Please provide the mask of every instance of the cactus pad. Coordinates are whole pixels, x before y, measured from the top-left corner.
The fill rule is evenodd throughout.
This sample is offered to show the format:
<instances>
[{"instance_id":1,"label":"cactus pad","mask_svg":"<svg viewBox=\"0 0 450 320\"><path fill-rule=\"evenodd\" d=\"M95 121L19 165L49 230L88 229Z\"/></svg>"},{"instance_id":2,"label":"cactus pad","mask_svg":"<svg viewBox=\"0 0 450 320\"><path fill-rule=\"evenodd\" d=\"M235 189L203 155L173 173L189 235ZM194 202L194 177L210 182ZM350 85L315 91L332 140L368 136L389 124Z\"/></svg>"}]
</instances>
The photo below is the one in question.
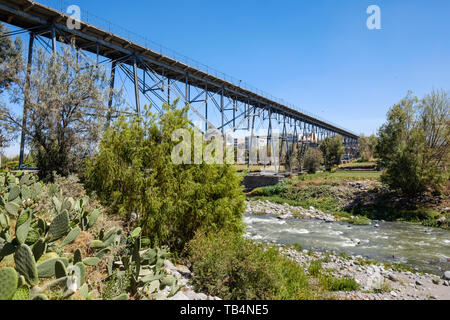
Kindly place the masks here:
<instances>
[{"instance_id":1,"label":"cactus pad","mask_svg":"<svg viewBox=\"0 0 450 320\"><path fill-rule=\"evenodd\" d=\"M14 255L14 259L18 273L24 276L25 280L32 286L37 285L38 281L38 273L36 267L36 263L32 251L27 245L23 244L18 246Z\"/></svg>"},{"instance_id":2,"label":"cactus pad","mask_svg":"<svg viewBox=\"0 0 450 320\"><path fill-rule=\"evenodd\" d=\"M9 192L8 198L8 202L13 201L17 198L19 197L20 193L20 188L16 185L12 187L11 188Z\"/></svg>"},{"instance_id":3,"label":"cactus pad","mask_svg":"<svg viewBox=\"0 0 450 320\"><path fill-rule=\"evenodd\" d=\"M11 300L29 300L30 298L30 290L28 286L24 285L22 286L20 286L15 292Z\"/></svg>"},{"instance_id":4,"label":"cactus pad","mask_svg":"<svg viewBox=\"0 0 450 320\"><path fill-rule=\"evenodd\" d=\"M16 233L16 237L18 242L22 244L26 241L28 233L30 229L31 219L32 221L32 215L30 211L26 210L20 214L20 215L17 221L15 233Z\"/></svg>"},{"instance_id":5,"label":"cactus pad","mask_svg":"<svg viewBox=\"0 0 450 320\"><path fill-rule=\"evenodd\" d=\"M63 241L62 240L61 246L64 246L69 244L76 240L81 231L81 230L78 226L74 228L73 228L68 234Z\"/></svg>"},{"instance_id":6,"label":"cactus pad","mask_svg":"<svg viewBox=\"0 0 450 320\"><path fill-rule=\"evenodd\" d=\"M7 267L0 269L0 300L9 300L14 294L16 290L18 281L18 277L16 272L13 268Z\"/></svg>"},{"instance_id":7,"label":"cactus pad","mask_svg":"<svg viewBox=\"0 0 450 320\"><path fill-rule=\"evenodd\" d=\"M97 258L102 259L103 259L104 256L110 252L110 249L109 248L105 248L101 250L96 254L96 256Z\"/></svg>"},{"instance_id":8,"label":"cactus pad","mask_svg":"<svg viewBox=\"0 0 450 320\"><path fill-rule=\"evenodd\" d=\"M95 224L99 217L100 213L101 212L97 209L94 209L90 214L89 212L88 219L88 225L90 229L94 224Z\"/></svg>"},{"instance_id":9,"label":"cactus pad","mask_svg":"<svg viewBox=\"0 0 450 320\"><path fill-rule=\"evenodd\" d=\"M67 276L67 273L66 268L64 264L61 260L57 260L55 263L55 275L57 279Z\"/></svg>"},{"instance_id":10,"label":"cactus pad","mask_svg":"<svg viewBox=\"0 0 450 320\"><path fill-rule=\"evenodd\" d=\"M7 215L3 213L1 213L0 216L0 226L3 228L7 228L9 225L9 219Z\"/></svg>"},{"instance_id":11,"label":"cactus pad","mask_svg":"<svg viewBox=\"0 0 450 320\"><path fill-rule=\"evenodd\" d=\"M64 209L60 214L55 217L50 226L49 229L48 233L52 236L52 241L59 239L66 234L69 230L69 221L68 212Z\"/></svg>"},{"instance_id":12,"label":"cactus pad","mask_svg":"<svg viewBox=\"0 0 450 320\"><path fill-rule=\"evenodd\" d=\"M90 247L93 248L97 249L102 248L106 247L105 246L104 242L100 240L95 240L91 241Z\"/></svg>"},{"instance_id":13,"label":"cactus pad","mask_svg":"<svg viewBox=\"0 0 450 320\"><path fill-rule=\"evenodd\" d=\"M96 257L88 257L84 259L83 260L82 262L86 265L89 266L96 266L100 261L100 259Z\"/></svg>"},{"instance_id":14,"label":"cactus pad","mask_svg":"<svg viewBox=\"0 0 450 320\"><path fill-rule=\"evenodd\" d=\"M60 257L58 258L52 258L44 261L38 264L37 267L39 278L49 278L54 276L55 274L55 265L57 261L61 261L66 267L68 264L68 259Z\"/></svg>"},{"instance_id":15,"label":"cactus pad","mask_svg":"<svg viewBox=\"0 0 450 320\"><path fill-rule=\"evenodd\" d=\"M39 232L33 229L29 229L25 242L27 245L31 245L35 243L39 240L40 236Z\"/></svg>"},{"instance_id":16,"label":"cactus pad","mask_svg":"<svg viewBox=\"0 0 450 320\"><path fill-rule=\"evenodd\" d=\"M81 287L85 280L86 270L85 265L81 262L79 262L74 265L70 265L67 269L67 275L70 276L76 276L77 282L78 280L77 287L79 288Z\"/></svg>"},{"instance_id":17,"label":"cactus pad","mask_svg":"<svg viewBox=\"0 0 450 320\"><path fill-rule=\"evenodd\" d=\"M73 263L75 264L79 262L82 262L82 254L80 249L78 248L74 253Z\"/></svg>"},{"instance_id":18,"label":"cactus pad","mask_svg":"<svg viewBox=\"0 0 450 320\"><path fill-rule=\"evenodd\" d=\"M19 208L19 205L13 202L9 202L5 204L5 210L11 215L15 217L17 217Z\"/></svg>"},{"instance_id":19,"label":"cactus pad","mask_svg":"<svg viewBox=\"0 0 450 320\"><path fill-rule=\"evenodd\" d=\"M23 185L25 186L22 186L22 188L21 192L22 198L23 200L27 200L32 198L32 194L31 189L27 186Z\"/></svg>"}]
</instances>

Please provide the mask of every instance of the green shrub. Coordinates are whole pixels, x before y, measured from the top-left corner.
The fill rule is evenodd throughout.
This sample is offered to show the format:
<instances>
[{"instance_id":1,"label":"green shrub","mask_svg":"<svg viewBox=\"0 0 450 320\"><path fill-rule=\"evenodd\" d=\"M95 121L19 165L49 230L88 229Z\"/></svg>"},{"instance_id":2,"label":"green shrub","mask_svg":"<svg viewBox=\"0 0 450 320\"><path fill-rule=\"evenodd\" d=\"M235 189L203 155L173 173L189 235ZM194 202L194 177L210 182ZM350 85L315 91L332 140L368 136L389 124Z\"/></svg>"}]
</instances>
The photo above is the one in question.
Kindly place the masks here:
<instances>
[{"instance_id":1,"label":"green shrub","mask_svg":"<svg viewBox=\"0 0 450 320\"><path fill-rule=\"evenodd\" d=\"M323 155L324 163L327 170L330 171L332 167L340 164L345 151L344 147L342 143L342 136L336 136L332 137L327 137L320 143L319 148Z\"/></svg>"},{"instance_id":2,"label":"green shrub","mask_svg":"<svg viewBox=\"0 0 450 320\"><path fill-rule=\"evenodd\" d=\"M320 167L322 160L323 162L323 157L322 153L319 149L313 148L309 148L306 152L304 156L303 164L304 168L309 172L307 173L315 173Z\"/></svg>"},{"instance_id":3,"label":"green shrub","mask_svg":"<svg viewBox=\"0 0 450 320\"><path fill-rule=\"evenodd\" d=\"M124 218L129 218L133 212L140 214L138 222L143 230L143 234L151 239L153 245L167 245L175 251L181 251L186 243L191 240L198 229L205 228L215 231L226 228L239 232L243 231L242 214L245 208L244 197L240 183L242 178L237 175L234 167L230 165L206 164L174 164L171 160L171 154L178 141L172 141L172 133L177 129L187 129L193 136L193 130L187 117L188 107L178 109L174 106L165 105L163 115L153 115L148 110L143 118L134 118L128 123L123 116L106 131L100 144L99 152L87 165L87 185L90 191L96 191L103 203L111 206L113 211L119 212Z\"/></svg>"},{"instance_id":4,"label":"green shrub","mask_svg":"<svg viewBox=\"0 0 450 320\"><path fill-rule=\"evenodd\" d=\"M270 247L247 240L230 232L222 231L215 234L198 233L194 239L189 243L187 251L194 275L193 282L195 289L225 299L310 299L318 297L308 289L308 280L303 270L296 262L281 256L277 248Z\"/></svg>"},{"instance_id":5,"label":"green shrub","mask_svg":"<svg viewBox=\"0 0 450 320\"><path fill-rule=\"evenodd\" d=\"M326 285L326 287L331 291L354 291L359 290L360 286L356 281L355 279L350 277L338 278L333 277L329 277L325 279Z\"/></svg>"},{"instance_id":6,"label":"green shrub","mask_svg":"<svg viewBox=\"0 0 450 320\"><path fill-rule=\"evenodd\" d=\"M386 123L379 128L379 139L376 149L379 156L378 165L385 170L380 179L391 188L411 197L430 189L441 192L445 183L449 178L449 172L448 168L450 149L450 130L448 124L450 120L450 97L447 91L442 90L438 91L433 91L420 100L409 92L407 96L389 110Z\"/></svg>"},{"instance_id":7,"label":"green shrub","mask_svg":"<svg viewBox=\"0 0 450 320\"><path fill-rule=\"evenodd\" d=\"M311 262L308 268L308 273L311 275L316 277L320 275L322 269L322 265L321 261L317 260L315 260Z\"/></svg>"}]
</instances>

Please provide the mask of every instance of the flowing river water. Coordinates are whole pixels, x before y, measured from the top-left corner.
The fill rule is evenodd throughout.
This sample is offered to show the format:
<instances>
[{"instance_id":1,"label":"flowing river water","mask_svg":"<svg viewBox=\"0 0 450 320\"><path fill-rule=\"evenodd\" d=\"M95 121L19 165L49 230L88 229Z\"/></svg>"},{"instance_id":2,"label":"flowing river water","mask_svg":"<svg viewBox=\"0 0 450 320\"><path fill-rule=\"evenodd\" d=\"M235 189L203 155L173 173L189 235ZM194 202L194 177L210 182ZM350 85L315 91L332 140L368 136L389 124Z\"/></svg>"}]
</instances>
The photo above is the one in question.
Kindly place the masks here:
<instances>
[{"instance_id":1,"label":"flowing river water","mask_svg":"<svg viewBox=\"0 0 450 320\"><path fill-rule=\"evenodd\" d=\"M401 222L372 221L372 225L353 225L341 222L326 222L315 219L289 219L281 220L276 217L267 215L254 215L246 214L244 218L248 238L259 241L282 244L299 244L305 249L321 251L334 251L338 253L344 252L349 255L360 255L366 258L387 263L401 263L420 270L426 271L440 275L445 271L450 270L450 231L442 229Z\"/></svg>"}]
</instances>

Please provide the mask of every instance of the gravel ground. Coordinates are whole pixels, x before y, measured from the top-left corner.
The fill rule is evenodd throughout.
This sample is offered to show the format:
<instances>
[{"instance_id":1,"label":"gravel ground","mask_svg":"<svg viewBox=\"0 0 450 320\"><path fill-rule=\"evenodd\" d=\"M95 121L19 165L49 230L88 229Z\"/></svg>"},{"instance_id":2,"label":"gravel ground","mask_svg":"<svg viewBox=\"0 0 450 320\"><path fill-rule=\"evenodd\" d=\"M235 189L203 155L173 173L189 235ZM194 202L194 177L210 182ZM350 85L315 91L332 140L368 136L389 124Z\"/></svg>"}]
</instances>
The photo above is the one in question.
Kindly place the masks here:
<instances>
[{"instance_id":1,"label":"gravel ground","mask_svg":"<svg viewBox=\"0 0 450 320\"><path fill-rule=\"evenodd\" d=\"M269 201L255 200L257 201L246 201L246 213L251 214L261 214L274 215L281 219L293 218L314 219L318 219L329 222L337 221L336 217L330 214L322 212L323 211L311 207L307 209L297 206L293 206L286 204L279 204L273 203Z\"/></svg>"}]
</instances>

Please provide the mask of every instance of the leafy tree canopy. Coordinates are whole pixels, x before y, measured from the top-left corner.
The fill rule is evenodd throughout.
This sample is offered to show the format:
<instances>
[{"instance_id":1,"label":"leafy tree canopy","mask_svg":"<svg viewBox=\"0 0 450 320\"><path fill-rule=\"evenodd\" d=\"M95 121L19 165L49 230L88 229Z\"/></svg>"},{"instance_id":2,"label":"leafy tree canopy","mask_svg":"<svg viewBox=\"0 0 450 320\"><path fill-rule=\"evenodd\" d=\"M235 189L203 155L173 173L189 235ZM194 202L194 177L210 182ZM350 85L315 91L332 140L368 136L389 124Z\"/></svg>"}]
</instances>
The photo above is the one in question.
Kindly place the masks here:
<instances>
[{"instance_id":1,"label":"leafy tree canopy","mask_svg":"<svg viewBox=\"0 0 450 320\"><path fill-rule=\"evenodd\" d=\"M134 118L128 121L123 116L106 131L100 144L99 151L87 166L88 188L96 192L100 198L123 216L129 218L134 213L139 216L138 222L144 232L155 244L160 243L168 245L174 250L181 251L186 243L192 239L198 230L216 231L225 228L239 233L243 230L242 219L245 203L239 178L233 166L212 164L174 164L171 160L172 151L179 141L172 141L171 136L176 129L187 129L193 137L194 132L187 117L188 106L177 110L176 105L172 106L166 104L163 108L164 112L160 115L152 114L147 106L145 116Z\"/></svg>"},{"instance_id":2,"label":"leafy tree canopy","mask_svg":"<svg viewBox=\"0 0 450 320\"><path fill-rule=\"evenodd\" d=\"M379 141L376 148L379 158L379 165L385 169L382 175L382 181L394 189L408 195L415 195L428 189L435 191L442 191L442 185L449 177L448 172L450 149L449 143L450 137L450 99L447 91L433 91L420 100L411 93L390 109L387 115L387 121L379 130Z\"/></svg>"}]
</instances>

